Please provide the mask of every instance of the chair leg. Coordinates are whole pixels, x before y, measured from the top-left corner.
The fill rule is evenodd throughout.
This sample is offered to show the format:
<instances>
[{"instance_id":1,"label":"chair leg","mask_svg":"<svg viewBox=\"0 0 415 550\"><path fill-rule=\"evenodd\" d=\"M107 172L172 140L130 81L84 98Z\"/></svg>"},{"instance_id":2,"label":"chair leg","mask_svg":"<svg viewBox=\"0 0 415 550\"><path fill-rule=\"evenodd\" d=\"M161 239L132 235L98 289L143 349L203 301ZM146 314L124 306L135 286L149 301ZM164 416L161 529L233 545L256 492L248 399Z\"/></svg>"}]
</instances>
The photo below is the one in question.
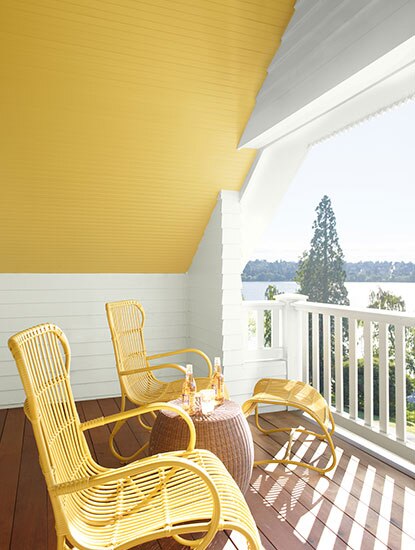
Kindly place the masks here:
<instances>
[{"instance_id":1,"label":"chair leg","mask_svg":"<svg viewBox=\"0 0 415 550\"><path fill-rule=\"evenodd\" d=\"M255 421L257 429L263 433L263 434L267 435L278 432L290 432L293 430L290 428L280 428L266 429L261 426L259 420L259 416L258 405L256 405L255 410Z\"/></svg>"},{"instance_id":2,"label":"chair leg","mask_svg":"<svg viewBox=\"0 0 415 550\"><path fill-rule=\"evenodd\" d=\"M180 544L183 544L181 545L192 547L192 548L198 546L198 544L202 541L199 539L194 539L196 540L190 539L186 539L184 538L179 535L173 535L173 539Z\"/></svg>"},{"instance_id":3,"label":"chair leg","mask_svg":"<svg viewBox=\"0 0 415 550\"><path fill-rule=\"evenodd\" d=\"M195 539L188 539L184 538L179 535L173 535L172 538L178 543L191 548L196 548L203 543L203 537ZM229 526L229 530L235 530L239 532L246 538L248 549L253 550L258 548L256 543L249 532L241 530L239 526L235 526L233 529ZM217 533L220 531L218 529Z\"/></svg>"},{"instance_id":4,"label":"chair leg","mask_svg":"<svg viewBox=\"0 0 415 550\"><path fill-rule=\"evenodd\" d=\"M120 430L126 422L126 420L123 420L116 423L110 435L109 440L109 444L110 450L114 457L118 459L120 462L125 463L129 462L135 459L148 447L149 443L147 442L134 453L129 456L123 456L116 450L114 441L115 437ZM126 403L126 399L124 393L121 399L121 412L125 412Z\"/></svg>"},{"instance_id":5,"label":"chair leg","mask_svg":"<svg viewBox=\"0 0 415 550\"><path fill-rule=\"evenodd\" d=\"M153 427L145 423L141 416L138 416L137 419L139 423L142 427L148 431L151 431ZM153 418L156 418L157 415L152 411L150 414L151 414Z\"/></svg>"},{"instance_id":6,"label":"chair leg","mask_svg":"<svg viewBox=\"0 0 415 550\"><path fill-rule=\"evenodd\" d=\"M259 421L258 405L256 405L255 412L255 420L257 428L266 435L278 432L290 432L289 440L286 451L282 459L272 459L256 461L254 463L255 466L272 463L288 465L289 464L305 467L314 471L316 471L322 475L332 470L337 465L337 459L333 442L332 437L335 427L334 420L331 412L329 409L329 416L331 427L330 432L324 424L320 422L318 418L313 418L319 425L323 432L324 433L317 433L306 429L284 428L278 428L267 430L261 427ZM331 454L331 463L324 468L320 468L301 461L295 461L290 458L293 441L294 432L303 433L314 436L320 440L325 441L329 447Z\"/></svg>"},{"instance_id":7,"label":"chair leg","mask_svg":"<svg viewBox=\"0 0 415 550\"><path fill-rule=\"evenodd\" d=\"M58 536L57 535L57 540L56 549L59 550L71 550L66 541L66 537L62 535Z\"/></svg>"}]
</instances>

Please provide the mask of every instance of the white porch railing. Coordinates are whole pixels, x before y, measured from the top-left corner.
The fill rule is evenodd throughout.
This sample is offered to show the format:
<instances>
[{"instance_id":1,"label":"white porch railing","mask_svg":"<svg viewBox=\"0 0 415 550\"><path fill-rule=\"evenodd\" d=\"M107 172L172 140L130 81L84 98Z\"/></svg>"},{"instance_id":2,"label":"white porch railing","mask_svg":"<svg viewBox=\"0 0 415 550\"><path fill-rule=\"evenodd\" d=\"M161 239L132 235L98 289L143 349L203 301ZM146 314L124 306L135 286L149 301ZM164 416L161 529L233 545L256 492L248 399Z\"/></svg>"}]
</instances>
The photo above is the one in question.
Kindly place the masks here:
<instances>
[{"instance_id":1,"label":"white porch railing","mask_svg":"<svg viewBox=\"0 0 415 550\"><path fill-rule=\"evenodd\" d=\"M246 317L245 350L245 359L264 360L276 355L281 355L280 353L284 347L284 313L285 305L282 300L274 301L253 301L243 302Z\"/></svg>"},{"instance_id":2,"label":"white porch railing","mask_svg":"<svg viewBox=\"0 0 415 550\"><path fill-rule=\"evenodd\" d=\"M277 297L276 301L244 301L243 306L246 313L245 354L247 360L264 360L278 351L287 363L287 377L309 382L323 394L332 408L337 423L351 431L413 462L415 455L415 439L412 433L408 437L406 415L406 327L415 327L415 316L411 314L371 309L358 309L350 307L307 302L302 295L285 294ZM375 338L378 349L378 383L374 386L375 375L373 350ZM389 345L391 332L395 340L394 368L390 367ZM395 418L391 418L389 397L392 382L395 396ZM374 409L375 397L379 403L376 417Z\"/></svg>"}]
</instances>

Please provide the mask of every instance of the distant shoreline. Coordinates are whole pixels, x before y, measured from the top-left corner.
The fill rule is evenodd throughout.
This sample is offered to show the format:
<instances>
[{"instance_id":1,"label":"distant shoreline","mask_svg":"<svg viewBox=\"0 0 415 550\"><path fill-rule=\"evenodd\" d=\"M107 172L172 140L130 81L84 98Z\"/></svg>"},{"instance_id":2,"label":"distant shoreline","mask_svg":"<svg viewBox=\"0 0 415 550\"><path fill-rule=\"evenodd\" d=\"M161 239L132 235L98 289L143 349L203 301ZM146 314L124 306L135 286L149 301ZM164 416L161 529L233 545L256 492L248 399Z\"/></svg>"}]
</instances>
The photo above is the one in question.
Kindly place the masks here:
<instances>
[{"instance_id":1,"label":"distant shoreline","mask_svg":"<svg viewBox=\"0 0 415 550\"><path fill-rule=\"evenodd\" d=\"M245 283L295 283L294 279L278 279L278 281L275 279L254 279L256 280L248 279L244 279L242 276L242 282ZM379 281L379 279L373 279L373 281L366 279L362 281L355 280L351 281L346 279L345 283L400 283L405 284L403 283L408 283L408 285L415 283L415 281L398 281L391 279L386 280L388 281Z\"/></svg>"},{"instance_id":2,"label":"distant shoreline","mask_svg":"<svg viewBox=\"0 0 415 550\"><path fill-rule=\"evenodd\" d=\"M344 262L344 268L346 275L346 282L375 283L379 282L386 283L415 283L415 263L411 262L371 261L362 261L360 262ZM255 260L248 262L242 274L242 282L287 282L294 281L299 262L280 260L273 262L269 262L265 260Z\"/></svg>"},{"instance_id":3,"label":"distant shoreline","mask_svg":"<svg viewBox=\"0 0 415 550\"><path fill-rule=\"evenodd\" d=\"M402 283L413 284L415 281L411 281L391 280L392 279L386 280L381 280L377 279L369 280L350 280L346 279L345 282L348 283ZM242 277L242 282L258 282L281 283L286 283L295 282L294 279L283 279L279 280L271 279L262 279L250 280L252 279L247 280Z\"/></svg>"},{"instance_id":4,"label":"distant shoreline","mask_svg":"<svg viewBox=\"0 0 415 550\"><path fill-rule=\"evenodd\" d=\"M415 313L415 282L411 283L405 283L389 281L367 281L361 282L353 281L345 283L351 307L364 308L368 308L370 301L370 292L377 292L378 288L391 293L402 298L405 303L405 311ZM287 294L298 293L298 284L294 281L244 281L242 284L242 295L244 300L249 301L264 300L266 290L269 284L275 285L279 293Z\"/></svg>"}]
</instances>

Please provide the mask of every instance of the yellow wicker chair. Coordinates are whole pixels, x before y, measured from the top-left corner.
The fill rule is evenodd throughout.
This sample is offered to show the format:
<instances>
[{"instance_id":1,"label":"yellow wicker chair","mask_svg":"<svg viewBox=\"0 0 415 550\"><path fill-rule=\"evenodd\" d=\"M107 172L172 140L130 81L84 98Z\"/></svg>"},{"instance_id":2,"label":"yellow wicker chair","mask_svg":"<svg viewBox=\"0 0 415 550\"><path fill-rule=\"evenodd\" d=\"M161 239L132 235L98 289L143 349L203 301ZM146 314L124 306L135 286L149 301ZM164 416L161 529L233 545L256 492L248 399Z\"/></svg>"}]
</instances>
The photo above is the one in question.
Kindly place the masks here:
<instances>
[{"instance_id":1,"label":"yellow wicker chair","mask_svg":"<svg viewBox=\"0 0 415 550\"><path fill-rule=\"evenodd\" d=\"M289 432L289 440L285 454L282 459L273 459L256 461L255 464L279 463L303 466L323 474L331 470L335 467L337 459L332 438L335 428L334 420L329 407L324 397L308 384L298 381L283 379L264 378L258 381L253 392L253 396L244 403L242 407L244 413L247 417L254 411L256 426L262 433L267 435L278 432ZM260 425L258 407L260 405L278 405L296 408L308 414L321 428L322 433L318 433L306 429L292 428L288 427L284 428L266 429ZM291 449L295 432L311 435L327 443L331 453L331 460L325 468L320 468L305 462L291 459Z\"/></svg>"},{"instance_id":2,"label":"yellow wicker chair","mask_svg":"<svg viewBox=\"0 0 415 550\"><path fill-rule=\"evenodd\" d=\"M193 424L187 413L176 407L160 403L86 422L80 423L69 383L70 352L68 343L62 331L54 325L44 324L19 333L9 339L9 347L16 361L26 395L25 411L32 424L39 453L41 467L45 477L55 517L58 550L76 548L80 550L123 550L153 540L168 537L193 548L205 549L219 530L236 530L244 535L251 549L260 548L260 541L253 518L239 489L219 459L207 450L194 450L195 432ZM173 410L182 416L189 427L189 443L186 451L156 455L116 469L103 468L92 459L83 431L99 426L164 408ZM190 533L201 533L203 538L188 541L182 536Z\"/></svg>"},{"instance_id":3,"label":"yellow wicker chair","mask_svg":"<svg viewBox=\"0 0 415 550\"><path fill-rule=\"evenodd\" d=\"M190 352L202 357L206 363L208 371L208 376L195 378L198 390L210 387L212 373L212 366L208 356L198 349L189 348L148 356L146 350L143 333L145 318L144 308L135 300L126 300L106 304L107 316L112 338L117 368L121 389L121 411L125 411L127 399L138 406L159 401L170 401L180 397L183 383L184 367L176 363L167 363L151 366L149 361ZM135 458L146 448L147 444L132 455L127 457L120 455L115 448L114 438L125 422L118 422L112 431L109 442L111 451L115 457L122 461L127 462ZM180 378L171 382L165 382L158 379L153 372L167 368L174 368L180 372ZM139 418L140 424L148 430L152 429Z\"/></svg>"}]
</instances>

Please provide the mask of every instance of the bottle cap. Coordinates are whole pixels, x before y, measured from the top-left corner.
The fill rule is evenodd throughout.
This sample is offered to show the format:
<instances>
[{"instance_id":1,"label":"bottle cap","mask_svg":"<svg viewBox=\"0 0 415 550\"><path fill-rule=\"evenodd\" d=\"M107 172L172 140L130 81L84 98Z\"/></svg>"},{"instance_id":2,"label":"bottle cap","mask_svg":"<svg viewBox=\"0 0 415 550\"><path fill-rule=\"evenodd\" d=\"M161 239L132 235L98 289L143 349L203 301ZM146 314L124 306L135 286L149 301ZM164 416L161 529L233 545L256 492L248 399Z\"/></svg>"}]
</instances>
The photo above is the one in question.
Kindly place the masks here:
<instances>
[{"instance_id":1,"label":"bottle cap","mask_svg":"<svg viewBox=\"0 0 415 550\"><path fill-rule=\"evenodd\" d=\"M214 357L214 366L219 366L219 367L221 366L221 362L220 357Z\"/></svg>"},{"instance_id":2,"label":"bottle cap","mask_svg":"<svg viewBox=\"0 0 415 550\"><path fill-rule=\"evenodd\" d=\"M191 364L186 364L186 370L187 374L193 374L193 365Z\"/></svg>"}]
</instances>

